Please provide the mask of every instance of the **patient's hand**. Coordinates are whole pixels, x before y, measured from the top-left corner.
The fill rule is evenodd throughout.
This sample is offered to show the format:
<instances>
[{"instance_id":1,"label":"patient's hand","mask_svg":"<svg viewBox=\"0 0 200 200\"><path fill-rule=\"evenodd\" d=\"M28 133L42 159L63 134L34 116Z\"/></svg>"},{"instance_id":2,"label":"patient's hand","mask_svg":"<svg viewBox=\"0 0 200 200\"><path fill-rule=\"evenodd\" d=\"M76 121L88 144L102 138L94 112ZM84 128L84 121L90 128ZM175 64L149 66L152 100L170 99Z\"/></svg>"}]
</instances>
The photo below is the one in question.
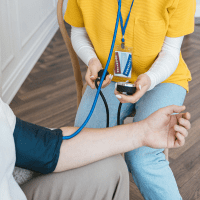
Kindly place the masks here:
<instances>
[{"instance_id":1,"label":"patient's hand","mask_svg":"<svg viewBox=\"0 0 200 200\"><path fill-rule=\"evenodd\" d=\"M143 127L144 132L143 145L155 148L174 148L179 147L184 145L185 141L185 137L189 136L188 135L188 131L191 127L191 125L189 121L190 117L190 113L187 112L185 113L171 115L174 113L179 113L185 110L185 106L179 106L173 105L160 109L141 122L141 124Z\"/></svg>"},{"instance_id":2,"label":"patient's hand","mask_svg":"<svg viewBox=\"0 0 200 200\"><path fill-rule=\"evenodd\" d=\"M184 110L185 110L185 106L168 106L157 111L144 120L139 122L106 128L95 129L91 128L85 128L75 137L69 140L64 140L62 143L58 163L54 172L58 172L67 170L83 166L111 156L116 155L120 153L127 152L142 146L148 146L154 148L170 148L182 146L185 142L185 138L188 134L188 130L190 127L190 123L189 121L190 117L190 113L170 115L174 113L179 113ZM70 135L76 131L78 127L69 127L65 128L62 128L63 136Z\"/></svg>"}]
</instances>

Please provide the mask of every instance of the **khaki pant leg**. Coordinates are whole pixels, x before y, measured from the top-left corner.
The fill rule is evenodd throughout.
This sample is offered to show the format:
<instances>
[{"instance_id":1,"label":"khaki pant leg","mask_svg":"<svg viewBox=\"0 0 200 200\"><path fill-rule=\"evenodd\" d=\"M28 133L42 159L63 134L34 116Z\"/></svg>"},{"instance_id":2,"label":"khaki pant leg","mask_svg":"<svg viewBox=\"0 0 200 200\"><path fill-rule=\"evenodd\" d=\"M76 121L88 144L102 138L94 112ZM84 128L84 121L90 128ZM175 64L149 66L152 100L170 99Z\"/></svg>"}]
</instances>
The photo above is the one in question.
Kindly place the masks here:
<instances>
[{"instance_id":1,"label":"khaki pant leg","mask_svg":"<svg viewBox=\"0 0 200 200\"><path fill-rule=\"evenodd\" d=\"M22 189L27 197L28 200L112 200L129 200L129 176L128 172L127 167L124 160L121 155L117 155L91 164L83 167L58 173L52 173L47 175L43 175L33 179L21 186Z\"/></svg>"}]
</instances>

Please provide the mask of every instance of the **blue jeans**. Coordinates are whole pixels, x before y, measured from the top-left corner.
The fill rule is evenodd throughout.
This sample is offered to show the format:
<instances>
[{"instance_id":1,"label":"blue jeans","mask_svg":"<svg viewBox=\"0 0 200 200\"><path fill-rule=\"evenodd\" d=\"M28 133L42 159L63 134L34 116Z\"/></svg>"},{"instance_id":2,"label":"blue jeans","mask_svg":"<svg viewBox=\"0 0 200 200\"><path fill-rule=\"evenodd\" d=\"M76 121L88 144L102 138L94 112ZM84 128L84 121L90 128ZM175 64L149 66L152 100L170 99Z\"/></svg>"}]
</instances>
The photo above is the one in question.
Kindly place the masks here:
<instances>
[{"instance_id":1,"label":"blue jeans","mask_svg":"<svg viewBox=\"0 0 200 200\"><path fill-rule=\"evenodd\" d=\"M163 153L163 149L155 149L147 147L142 147L126 153L125 154L125 160L129 170L132 174L133 178L141 193L146 200L178 200L182 199L179 192L174 176L169 166L169 162L165 159L165 155ZM163 83L156 86L153 90L146 92L144 96L135 104L127 103L122 105L121 112L121 122L136 109L136 114L134 117L134 122L141 121L160 108L170 105L182 105L185 99L186 91L184 88L178 85L170 83ZM81 126L87 117L92 105L96 93L96 89L93 90L88 86L83 96L76 116L75 125L77 127ZM111 84L102 90L108 104L110 113L110 127L117 125L117 114L119 102L114 94L115 82L111 82ZM106 110L103 101L99 95L98 101L93 114L86 127L91 128L102 128L106 127Z\"/></svg>"}]
</instances>

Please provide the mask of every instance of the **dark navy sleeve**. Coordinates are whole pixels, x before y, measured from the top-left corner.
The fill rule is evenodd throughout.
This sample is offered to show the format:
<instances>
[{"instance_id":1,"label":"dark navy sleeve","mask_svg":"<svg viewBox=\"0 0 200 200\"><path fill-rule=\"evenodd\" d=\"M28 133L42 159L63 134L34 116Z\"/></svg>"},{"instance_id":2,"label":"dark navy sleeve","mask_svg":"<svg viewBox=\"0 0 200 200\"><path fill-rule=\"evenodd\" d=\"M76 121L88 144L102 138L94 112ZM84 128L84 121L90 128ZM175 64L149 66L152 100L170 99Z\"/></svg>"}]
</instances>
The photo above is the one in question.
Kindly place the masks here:
<instances>
[{"instance_id":1,"label":"dark navy sleeve","mask_svg":"<svg viewBox=\"0 0 200 200\"><path fill-rule=\"evenodd\" d=\"M62 142L62 137L63 137L61 129L57 129L53 130L33 124L22 120L16 117L16 123L14 133L13 135L14 137L16 152L16 166L27 169L44 174L50 173L54 171L57 165L58 159L59 159L60 149Z\"/></svg>"}]
</instances>

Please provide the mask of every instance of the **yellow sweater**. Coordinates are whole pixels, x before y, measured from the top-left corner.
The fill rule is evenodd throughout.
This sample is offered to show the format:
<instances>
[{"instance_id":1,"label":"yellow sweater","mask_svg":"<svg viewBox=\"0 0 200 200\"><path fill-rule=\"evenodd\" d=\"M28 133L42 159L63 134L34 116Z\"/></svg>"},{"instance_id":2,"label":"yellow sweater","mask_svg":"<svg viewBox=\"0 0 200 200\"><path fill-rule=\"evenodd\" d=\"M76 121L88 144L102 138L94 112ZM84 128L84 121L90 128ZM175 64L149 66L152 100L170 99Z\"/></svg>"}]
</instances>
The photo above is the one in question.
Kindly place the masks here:
<instances>
[{"instance_id":1,"label":"yellow sweater","mask_svg":"<svg viewBox=\"0 0 200 200\"><path fill-rule=\"evenodd\" d=\"M125 35L125 42L126 46L133 47L132 68L132 77L128 80L131 82L135 82L138 76L148 70L154 62L162 47L165 36L172 37L178 37L192 33L194 30L194 17L196 5L196 0L190 0L135 0L133 5ZM68 0L68 3L64 18L66 22L75 27L85 27L89 37L94 47L96 53L104 68L105 67L112 41L117 14L118 4L117 0ZM188 92L188 83L191 79L191 75L189 70L180 53L180 60L176 70L169 78L164 81L164 83L174 83L184 87ZM121 10L124 23L129 12L132 0L123 0ZM120 25L119 26L115 45L120 45L122 35ZM108 69L110 74L114 74L114 52ZM126 81L128 78L114 77L112 81Z\"/></svg>"}]
</instances>

